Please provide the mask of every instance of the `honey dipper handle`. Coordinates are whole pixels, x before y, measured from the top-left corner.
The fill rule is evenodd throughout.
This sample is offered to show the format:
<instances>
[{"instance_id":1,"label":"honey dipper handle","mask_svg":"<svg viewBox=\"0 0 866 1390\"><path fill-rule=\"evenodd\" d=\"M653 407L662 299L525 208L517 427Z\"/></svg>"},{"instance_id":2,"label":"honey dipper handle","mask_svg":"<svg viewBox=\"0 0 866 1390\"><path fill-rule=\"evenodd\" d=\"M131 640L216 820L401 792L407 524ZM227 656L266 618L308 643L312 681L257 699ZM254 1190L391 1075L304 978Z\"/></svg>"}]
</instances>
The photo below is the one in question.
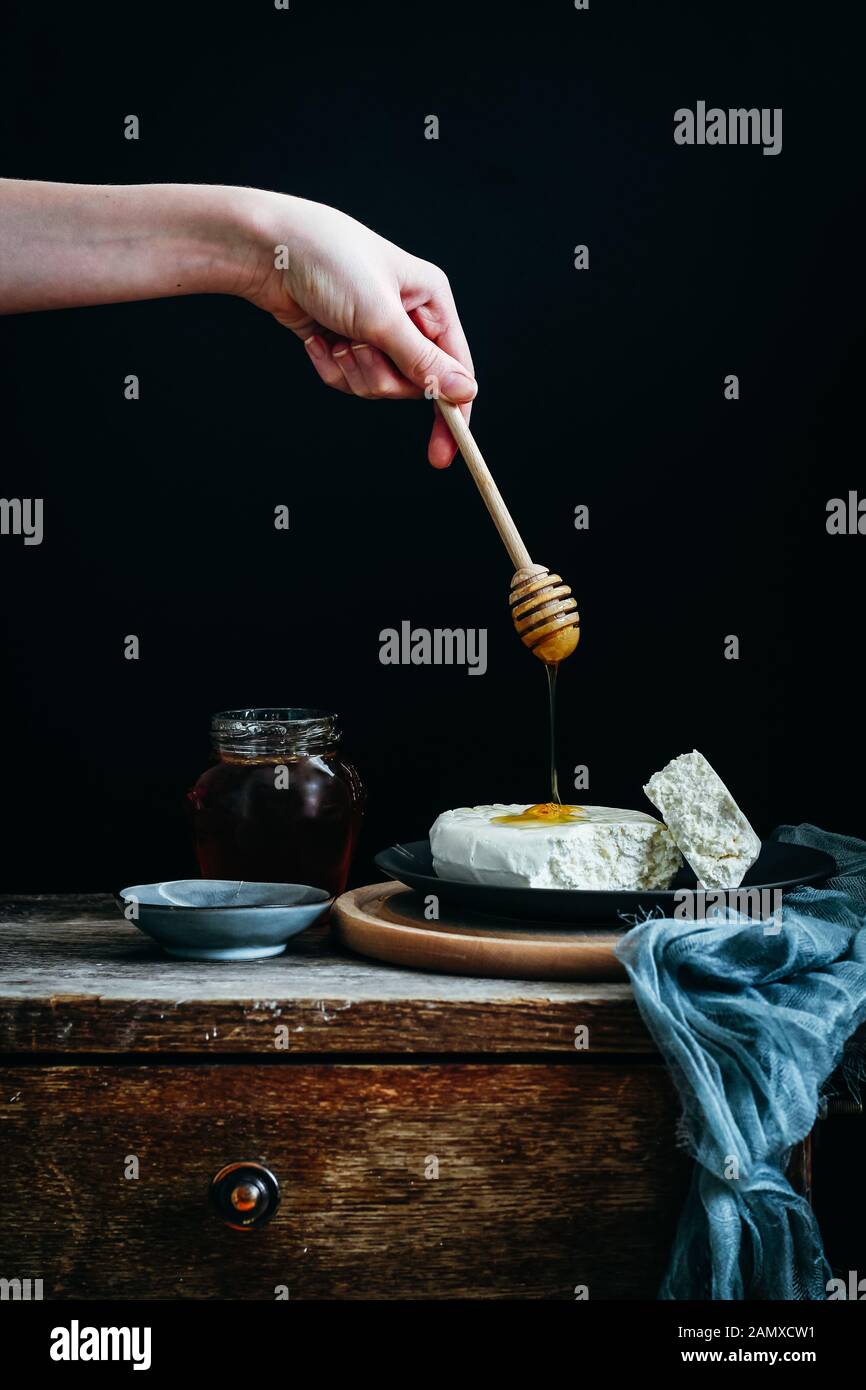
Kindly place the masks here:
<instances>
[{"instance_id":1,"label":"honey dipper handle","mask_svg":"<svg viewBox=\"0 0 866 1390\"><path fill-rule=\"evenodd\" d=\"M437 403L484 501L516 570L526 569L532 565L532 561L512 519L510 514L459 407L443 399L439 399Z\"/></svg>"}]
</instances>

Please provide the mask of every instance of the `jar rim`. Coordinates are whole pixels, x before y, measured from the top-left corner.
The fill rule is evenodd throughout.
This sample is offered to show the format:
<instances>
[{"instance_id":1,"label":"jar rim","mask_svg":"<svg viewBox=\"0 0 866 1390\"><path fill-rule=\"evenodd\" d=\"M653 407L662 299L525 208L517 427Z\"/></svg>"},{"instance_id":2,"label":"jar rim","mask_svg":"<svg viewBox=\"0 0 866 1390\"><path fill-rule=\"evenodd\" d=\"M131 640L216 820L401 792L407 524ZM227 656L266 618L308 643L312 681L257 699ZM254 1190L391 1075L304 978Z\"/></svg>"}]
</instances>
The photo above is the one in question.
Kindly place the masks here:
<instances>
[{"instance_id":1,"label":"jar rim","mask_svg":"<svg viewBox=\"0 0 866 1390\"><path fill-rule=\"evenodd\" d=\"M294 728L329 720L336 721L337 717L332 711L310 707L265 706L233 709L215 713L211 719L211 729L215 732L225 730L255 732L254 726L262 726L261 732L280 732L279 725L290 725Z\"/></svg>"},{"instance_id":2,"label":"jar rim","mask_svg":"<svg viewBox=\"0 0 866 1390\"><path fill-rule=\"evenodd\" d=\"M341 737L336 713L310 707L275 706L242 708L216 713L211 720L211 740L219 754L242 757L263 756L284 752L301 755L323 752L336 747Z\"/></svg>"}]
</instances>

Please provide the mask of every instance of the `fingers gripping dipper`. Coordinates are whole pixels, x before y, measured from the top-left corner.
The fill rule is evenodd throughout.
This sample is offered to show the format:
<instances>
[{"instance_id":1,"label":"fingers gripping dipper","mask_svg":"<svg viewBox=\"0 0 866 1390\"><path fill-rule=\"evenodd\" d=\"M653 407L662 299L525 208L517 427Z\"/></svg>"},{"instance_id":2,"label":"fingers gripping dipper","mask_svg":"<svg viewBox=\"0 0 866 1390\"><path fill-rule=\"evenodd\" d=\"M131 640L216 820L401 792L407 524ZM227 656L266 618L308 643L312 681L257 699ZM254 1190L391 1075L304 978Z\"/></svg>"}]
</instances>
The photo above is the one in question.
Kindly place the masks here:
<instances>
[{"instance_id":1,"label":"fingers gripping dipper","mask_svg":"<svg viewBox=\"0 0 866 1390\"><path fill-rule=\"evenodd\" d=\"M524 644L546 665L557 665L575 650L579 639L579 614L569 586L563 583L558 574L551 574L545 566L533 563L520 536L459 407L440 398L438 405L488 509L516 569L511 582L510 604L515 627Z\"/></svg>"}]
</instances>

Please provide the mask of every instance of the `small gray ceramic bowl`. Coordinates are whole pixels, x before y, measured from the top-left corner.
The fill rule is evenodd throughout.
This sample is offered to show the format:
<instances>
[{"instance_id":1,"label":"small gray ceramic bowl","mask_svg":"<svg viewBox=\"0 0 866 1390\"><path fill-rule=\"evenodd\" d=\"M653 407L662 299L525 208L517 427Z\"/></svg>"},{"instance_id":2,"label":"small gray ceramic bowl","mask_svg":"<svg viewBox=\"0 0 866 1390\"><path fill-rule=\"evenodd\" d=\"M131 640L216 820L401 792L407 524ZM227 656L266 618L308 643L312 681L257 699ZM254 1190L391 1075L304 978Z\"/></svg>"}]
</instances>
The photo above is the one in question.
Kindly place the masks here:
<instances>
[{"instance_id":1,"label":"small gray ceramic bowl","mask_svg":"<svg viewBox=\"0 0 866 1390\"><path fill-rule=\"evenodd\" d=\"M121 912L172 956L183 959L227 961L252 960L281 954L288 940L312 924L326 910L332 899L325 890L305 885L203 879L173 881L131 886L120 890L115 896Z\"/></svg>"}]
</instances>

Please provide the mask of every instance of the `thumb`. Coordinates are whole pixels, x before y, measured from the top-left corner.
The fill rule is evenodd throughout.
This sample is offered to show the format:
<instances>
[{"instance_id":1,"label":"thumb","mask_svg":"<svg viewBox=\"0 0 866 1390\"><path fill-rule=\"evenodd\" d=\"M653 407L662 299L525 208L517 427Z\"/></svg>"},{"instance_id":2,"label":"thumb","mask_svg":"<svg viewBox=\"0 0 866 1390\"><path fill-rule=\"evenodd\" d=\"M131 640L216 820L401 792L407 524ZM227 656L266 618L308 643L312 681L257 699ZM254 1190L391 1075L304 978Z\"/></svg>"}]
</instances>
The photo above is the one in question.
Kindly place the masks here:
<instances>
[{"instance_id":1,"label":"thumb","mask_svg":"<svg viewBox=\"0 0 866 1390\"><path fill-rule=\"evenodd\" d=\"M477 384L473 375L457 361L421 332L407 315L402 314L377 338L375 345L389 356L403 375L415 385L425 390L431 399L436 399L440 394L450 401L461 403L472 401L477 393Z\"/></svg>"}]
</instances>

